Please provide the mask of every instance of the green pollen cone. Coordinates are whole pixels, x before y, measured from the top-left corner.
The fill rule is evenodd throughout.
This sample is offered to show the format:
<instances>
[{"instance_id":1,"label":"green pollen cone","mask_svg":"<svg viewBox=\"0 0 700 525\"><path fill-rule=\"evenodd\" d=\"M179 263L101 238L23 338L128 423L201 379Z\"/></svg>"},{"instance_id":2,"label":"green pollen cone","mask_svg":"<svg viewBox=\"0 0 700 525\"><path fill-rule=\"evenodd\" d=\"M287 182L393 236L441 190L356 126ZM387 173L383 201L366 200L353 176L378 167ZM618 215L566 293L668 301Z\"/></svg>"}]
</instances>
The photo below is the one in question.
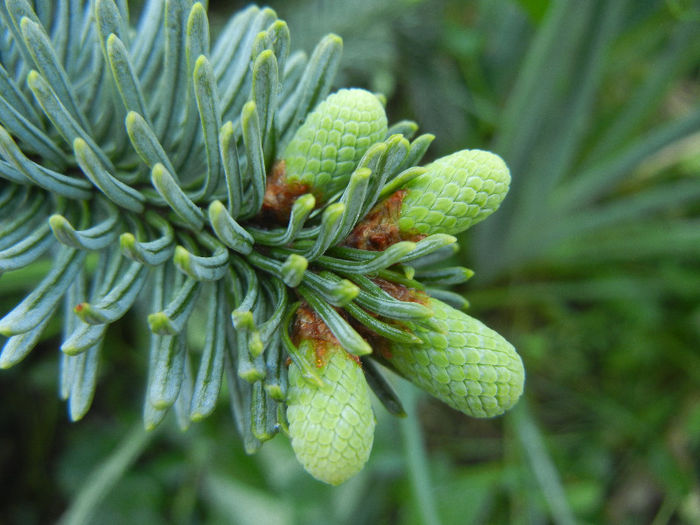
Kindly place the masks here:
<instances>
[{"instance_id":1,"label":"green pollen cone","mask_svg":"<svg viewBox=\"0 0 700 525\"><path fill-rule=\"evenodd\" d=\"M436 233L457 234L481 221L498 209L509 188L510 174L506 165L500 157L490 152L479 150L463 150L441 158L428 165L425 173L408 182L403 189L407 190L401 206L398 223L399 230L404 237L415 235L428 235Z\"/></svg>"},{"instance_id":2,"label":"green pollen cone","mask_svg":"<svg viewBox=\"0 0 700 525\"><path fill-rule=\"evenodd\" d=\"M427 392L454 408L470 416L484 418L500 415L515 404L523 391L525 374L521 359L512 345L501 336L477 320L435 299L429 299L437 322L445 326L442 332L415 326L412 332L425 342L421 345L409 345L392 343L387 359L402 375Z\"/></svg>"},{"instance_id":3,"label":"green pollen cone","mask_svg":"<svg viewBox=\"0 0 700 525\"><path fill-rule=\"evenodd\" d=\"M361 470L369 457L373 442L375 421L371 405L369 389L360 366L341 346L327 344L321 358L317 358L312 342L305 340L299 347L305 358L315 367L321 363L316 370L326 386L319 387L305 380L296 364L290 364L287 416L292 447L298 460L314 478L332 485L341 484Z\"/></svg>"},{"instance_id":4,"label":"green pollen cone","mask_svg":"<svg viewBox=\"0 0 700 525\"><path fill-rule=\"evenodd\" d=\"M305 186L317 199L317 203L321 204L328 198L346 185L352 172L361 158L371 145L384 139L387 133L387 120L383 106L375 95L363 89L342 89L328 97L308 116L285 149L282 157L286 165L285 175L287 184L295 186Z\"/></svg>"}]
</instances>

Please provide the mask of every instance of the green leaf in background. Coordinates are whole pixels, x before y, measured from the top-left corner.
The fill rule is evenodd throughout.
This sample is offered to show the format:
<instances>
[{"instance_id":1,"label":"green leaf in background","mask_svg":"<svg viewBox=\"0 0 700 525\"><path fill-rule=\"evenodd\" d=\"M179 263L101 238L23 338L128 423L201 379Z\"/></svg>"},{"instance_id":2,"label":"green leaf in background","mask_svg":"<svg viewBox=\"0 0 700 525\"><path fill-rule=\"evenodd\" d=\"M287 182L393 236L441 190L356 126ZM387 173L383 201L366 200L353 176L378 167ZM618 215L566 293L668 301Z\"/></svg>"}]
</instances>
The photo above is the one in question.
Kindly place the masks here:
<instances>
[{"instance_id":1,"label":"green leaf in background","mask_svg":"<svg viewBox=\"0 0 700 525\"><path fill-rule=\"evenodd\" d=\"M541 22L552 3L550 0L519 0L518 3L527 14L531 17L534 22Z\"/></svg>"}]
</instances>

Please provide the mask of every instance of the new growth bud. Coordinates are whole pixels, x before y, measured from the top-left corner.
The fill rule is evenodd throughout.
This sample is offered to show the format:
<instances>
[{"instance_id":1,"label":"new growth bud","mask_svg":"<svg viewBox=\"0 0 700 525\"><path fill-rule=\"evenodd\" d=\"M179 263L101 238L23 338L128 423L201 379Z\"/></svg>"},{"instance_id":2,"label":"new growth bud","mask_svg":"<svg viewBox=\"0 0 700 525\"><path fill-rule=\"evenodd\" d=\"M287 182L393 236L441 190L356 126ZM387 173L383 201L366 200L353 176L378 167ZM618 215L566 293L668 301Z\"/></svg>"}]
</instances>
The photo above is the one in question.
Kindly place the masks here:
<instances>
[{"instance_id":1,"label":"new growth bud","mask_svg":"<svg viewBox=\"0 0 700 525\"><path fill-rule=\"evenodd\" d=\"M298 313L297 322L300 356L315 368L324 386L313 384L303 377L302 371L293 362L288 370L289 386L287 402L287 416L292 446L298 460L310 474L319 480L334 485L342 483L360 471L369 457L373 442L375 420L371 405L369 388L358 360L343 350L330 334L321 320L310 310L302 307ZM313 332L322 334L322 338L312 337Z\"/></svg>"},{"instance_id":2,"label":"new growth bud","mask_svg":"<svg viewBox=\"0 0 700 525\"><path fill-rule=\"evenodd\" d=\"M441 158L426 166L425 172L410 180L400 189L375 206L365 219L358 224L347 240L348 245L367 250L383 250L390 245L403 240L418 240L428 235L439 233L454 235L460 233L484 219L497 210L509 190L510 174L505 162L495 154L480 150L463 150Z\"/></svg>"},{"instance_id":3,"label":"new growth bud","mask_svg":"<svg viewBox=\"0 0 700 525\"><path fill-rule=\"evenodd\" d=\"M514 405L523 391L525 374L521 359L512 345L496 332L492 330L479 321L435 299L429 299L429 304L433 309L436 321L442 326L442 330L413 326L413 333L424 341L422 345L391 344L385 358L403 375L424 390L452 407L470 416L484 418L500 415Z\"/></svg>"},{"instance_id":4,"label":"new growth bud","mask_svg":"<svg viewBox=\"0 0 700 525\"><path fill-rule=\"evenodd\" d=\"M286 217L295 198L304 193L312 193L316 198L317 205L321 205L331 196L343 188L362 157L371 145L384 139L387 132L387 120L383 106L375 95L363 89L342 89L328 97L309 114L285 149L274 170L266 192L264 206L282 218Z\"/></svg>"},{"instance_id":5,"label":"new growth bud","mask_svg":"<svg viewBox=\"0 0 700 525\"><path fill-rule=\"evenodd\" d=\"M425 173L408 182L404 188L407 192L401 207L398 227L402 235L427 235L435 233L457 234L481 221L497 210L509 189L510 174L505 162L497 155L483 150L463 150L441 158L428 165Z\"/></svg>"}]
</instances>

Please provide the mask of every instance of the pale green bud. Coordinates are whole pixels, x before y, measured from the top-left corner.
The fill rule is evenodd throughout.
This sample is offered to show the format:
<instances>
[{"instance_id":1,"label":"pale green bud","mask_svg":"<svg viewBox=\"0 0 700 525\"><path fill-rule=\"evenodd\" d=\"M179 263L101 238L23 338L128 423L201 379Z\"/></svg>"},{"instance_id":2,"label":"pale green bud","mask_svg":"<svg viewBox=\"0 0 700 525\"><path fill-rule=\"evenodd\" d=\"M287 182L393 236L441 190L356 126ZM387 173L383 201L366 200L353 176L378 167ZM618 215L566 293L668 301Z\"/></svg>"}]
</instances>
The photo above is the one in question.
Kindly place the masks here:
<instances>
[{"instance_id":1,"label":"pale green bud","mask_svg":"<svg viewBox=\"0 0 700 525\"><path fill-rule=\"evenodd\" d=\"M398 227L403 237L414 235L429 235L435 233L457 234L481 221L497 210L509 189L510 173L504 161L498 156L490 152L479 150L463 150L441 158L428 165L425 173L409 181L404 187L406 193L403 199L398 220Z\"/></svg>"},{"instance_id":2,"label":"pale green bud","mask_svg":"<svg viewBox=\"0 0 700 525\"><path fill-rule=\"evenodd\" d=\"M326 343L316 343L324 345L318 355L312 341L306 340L299 347L308 363L312 363L326 386L320 387L307 381L294 363L290 364L287 417L292 446L297 458L307 471L318 480L334 485L342 483L360 471L368 460L373 442L375 420L371 405L369 389L359 362L339 346Z\"/></svg>"},{"instance_id":3,"label":"pale green bud","mask_svg":"<svg viewBox=\"0 0 700 525\"><path fill-rule=\"evenodd\" d=\"M359 161L371 145L384 139L387 132L387 120L383 106L375 95L363 89L342 89L329 96L310 113L285 149L282 157L285 163L285 177L288 185L305 187L316 196L319 203L344 187Z\"/></svg>"},{"instance_id":4,"label":"pale green bud","mask_svg":"<svg viewBox=\"0 0 700 525\"><path fill-rule=\"evenodd\" d=\"M525 373L521 359L512 345L500 335L477 320L435 299L429 299L429 306L433 309L435 321L442 326L442 330L413 326L413 333L424 341L423 345L416 345L392 343L386 358L402 375L424 390L457 410L474 417L493 417L501 414L513 406L523 392Z\"/></svg>"}]
</instances>

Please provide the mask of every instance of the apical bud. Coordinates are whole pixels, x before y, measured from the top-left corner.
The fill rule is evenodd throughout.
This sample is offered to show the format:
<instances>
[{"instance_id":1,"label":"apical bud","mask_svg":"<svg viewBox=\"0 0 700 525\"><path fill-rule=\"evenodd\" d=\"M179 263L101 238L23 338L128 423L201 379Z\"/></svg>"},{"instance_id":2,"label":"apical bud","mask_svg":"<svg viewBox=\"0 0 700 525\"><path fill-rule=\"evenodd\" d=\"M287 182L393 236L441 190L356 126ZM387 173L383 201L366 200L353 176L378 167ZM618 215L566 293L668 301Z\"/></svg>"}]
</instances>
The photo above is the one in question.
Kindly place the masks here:
<instances>
[{"instance_id":1,"label":"apical bud","mask_svg":"<svg viewBox=\"0 0 700 525\"><path fill-rule=\"evenodd\" d=\"M334 485L342 483L360 471L369 457L373 442L375 420L371 405L369 388L358 360L332 341L309 338L303 334L298 347L302 357L313 366L326 385L319 387L305 379L296 364L292 363L289 369L289 384L287 404L287 416L292 446L298 460L310 474L319 480ZM309 309L301 308L297 315L306 317L308 322L324 324Z\"/></svg>"},{"instance_id":2,"label":"apical bud","mask_svg":"<svg viewBox=\"0 0 700 525\"><path fill-rule=\"evenodd\" d=\"M463 150L441 158L428 165L425 173L408 182L404 188L407 192L402 202L398 224L399 229L404 237L410 234L427 235L435 233L457 234L481 221L498 209L509 188L510 174L505 162L497 155L483 150Z\"/></svg>"},{"instance_id":3,"label":"apical bud","mask_svg":"<svg viewBox=\"0 0 700 525\"><path fill-rule=\"evenodd\" d=\"M328 97L311 112L286 147L270 178L265 198L265 208L281 217L286 217L295 198L304 193L311 193L317 198L317 205L323 204L327 199L346 185L352 172L361 158L371 145L384 139L387 132L387 120L383 106L375 95L363 89L342 89Z\"/></svg>"},{"instance_id":4,"label":"apical bud","mask_svg":"<svg viewBox=\"0 0 700 525\"><path fill-rule=\"evenodd\" d=\"M422 345L391 344L385 358L403 375L424 390L457 410L474 417L493 417L501 414L513 406L523 392L525 374L521 359L512 345L496 332L492 330L479 321L435 299L429 299L429 305L433 309L436 321L444 327L441 331L419 326L413 326L413 333L424 341Z\"/></svg>"},{"instance_id":5,"label":"apical bud","mask_svg":"<svg viewBox=\"0 0 700 525\"><path fill-rule=\"evenodd\" d=\"M367 250L381 250L401 240L416 240L434 233L458 234L484 219L498 209L509 189L510 174L505 162L497 155L483 150L463 150L438 159L426 166L426 172L407 182L403 187L375 206L355 228L346 241L348 245Z\"/></svg>"}]
</instances>

